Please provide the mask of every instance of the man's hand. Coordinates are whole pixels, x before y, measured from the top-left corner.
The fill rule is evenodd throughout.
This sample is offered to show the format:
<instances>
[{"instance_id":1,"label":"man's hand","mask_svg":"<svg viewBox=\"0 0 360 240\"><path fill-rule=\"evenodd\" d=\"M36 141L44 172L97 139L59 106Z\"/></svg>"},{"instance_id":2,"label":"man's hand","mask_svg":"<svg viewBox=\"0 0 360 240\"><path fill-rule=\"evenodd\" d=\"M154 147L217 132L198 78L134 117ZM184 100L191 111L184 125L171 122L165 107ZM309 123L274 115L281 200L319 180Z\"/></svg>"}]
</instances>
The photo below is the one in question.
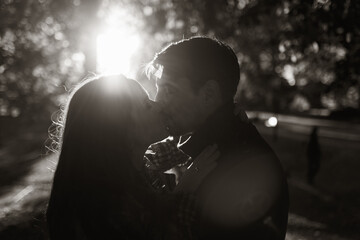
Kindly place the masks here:
<instances>
[{"instance_id":1,"label":"man's hand","mask_svg":"<svg viewBox=\"0 0 360 240\"><path fill-rule=\"evenodd\" d=\"M175 192L194 192L200 185L206 176L217 166L216 159L218 159L220 155L217 145L212 145L205 148L193 162L184 173L175 189Z\"/></svg>"}]
</instances>

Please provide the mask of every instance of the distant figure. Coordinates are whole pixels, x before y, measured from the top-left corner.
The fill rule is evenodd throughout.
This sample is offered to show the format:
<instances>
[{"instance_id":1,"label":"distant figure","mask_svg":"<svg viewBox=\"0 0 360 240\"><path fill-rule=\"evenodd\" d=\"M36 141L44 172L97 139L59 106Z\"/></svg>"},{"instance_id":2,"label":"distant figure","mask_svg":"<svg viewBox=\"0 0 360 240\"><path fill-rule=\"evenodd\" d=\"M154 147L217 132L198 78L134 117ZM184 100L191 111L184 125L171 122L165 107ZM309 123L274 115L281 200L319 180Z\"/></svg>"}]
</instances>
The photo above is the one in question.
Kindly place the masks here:
<instances>
[{"instance_id":1,"label":"distant figure","mask_svg":"<svg viewBox=\"0 0 360 240\"><path fill-rule=\"evenodd\" d=\"M319 170L320 169L321 151L318 141L318 137L317 132L318 128L315 126L312 131L308 145L307 150L308 167L307 174L307 180L308 184L313 185L315 177Z\"/></svg>"}]
</instances>

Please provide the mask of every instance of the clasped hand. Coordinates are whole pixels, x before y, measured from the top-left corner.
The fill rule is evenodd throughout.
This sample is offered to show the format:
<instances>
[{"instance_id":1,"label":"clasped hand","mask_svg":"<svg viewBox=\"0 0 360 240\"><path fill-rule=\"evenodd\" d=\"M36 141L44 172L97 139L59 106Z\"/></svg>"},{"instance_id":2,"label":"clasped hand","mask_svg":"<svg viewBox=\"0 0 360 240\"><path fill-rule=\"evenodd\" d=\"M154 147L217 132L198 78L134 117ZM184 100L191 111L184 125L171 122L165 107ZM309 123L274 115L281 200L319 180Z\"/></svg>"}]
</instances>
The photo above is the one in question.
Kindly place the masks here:
<instances>
[{"instance_id":1,"label":"clasped hand","mask_svg":"<svg viewBox=\"0 0 360 240\"><path fill-rule=\"evenodd\" d=\"M205 178L217 165L216 160L220 157L220 153L216 144L206 147L194 160L193 162L183 174L178 184L175 189L175 192L194 192L198 188Z\"/></svg>"}]
</instances>

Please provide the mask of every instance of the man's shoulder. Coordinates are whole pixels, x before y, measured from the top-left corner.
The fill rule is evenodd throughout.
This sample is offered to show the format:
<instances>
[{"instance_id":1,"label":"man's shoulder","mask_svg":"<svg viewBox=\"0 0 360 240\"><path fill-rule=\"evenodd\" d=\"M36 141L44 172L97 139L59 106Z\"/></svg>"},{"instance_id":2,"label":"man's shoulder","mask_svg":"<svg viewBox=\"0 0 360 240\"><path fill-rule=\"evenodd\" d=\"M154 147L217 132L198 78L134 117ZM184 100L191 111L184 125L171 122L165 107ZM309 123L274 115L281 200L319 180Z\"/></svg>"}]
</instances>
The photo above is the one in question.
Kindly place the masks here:
<instances>
[{"instance_id":1,"label":"man's shoulder","mask_svg":"<svg viewBox=\"0 0 360 240\"><path fill-rule=\"evenodd\" d=\"M205 216L215 221L220 219L225 224L241 226L245 226L260 220L276 205L280 198L283 191L283 187L284 177L277 165L259 158L252 159L248 159L228 165L221 165L217 168L204 186L202 194L204 200L203 205L203 212Z\"/></svg>"},{"instance_id":2,"label":"man's shoulder","mask_svg":"<svg viewBox=\"0 0 360 240\"><path fill-rule=\"evenodd\" d=\"M254 147L237 147L235 146L225 149L217 167L209 177L207 184L204 187L206 203L205 208L208 206L207 212L211 212L213 208L217 208L220 212L225 213L236 218L240 226L251 222L261 218L278 200L284 190L285 175L281 165L275 153L269 147L261 145ZM232 217L226 220L236 221ZM216 202L211 202L216 199Z\"/></svg>"},{"instance_id":3,"label":"man's shoulder","mask_svg":"<svg viewBox=\"0 0 360 240\"><path fill-rule=\"evenodd\" d=\"M260 164L269 167L274 167L278 168L281 167L280 161L275 153L268 143L258 134L252 136L247 136L247 138L241 137L235 138L232 143L222 149L221 153L222 157L221 161L228 164L235 165L239 164L240 165L256 166Z\"/></svg>"},{"instance_id":4,"label":"man's shoulder","mask_svg":"<svg viewBox=\"0 0 360 240\"><path fill-rule=\"evenodd\" d=\"M254 179L261 179L265 181L269 180L276 181L281 181L284 176L284 172L281 164L275 153L266 149L255 149L257 148L245 150L237 149L230 150L224 154L221 158L219 165L219 169L223 168L223 171L228 171L233 174L241 176L242 181L247 179L245 178Z\"/></svg>"}]
</instances>

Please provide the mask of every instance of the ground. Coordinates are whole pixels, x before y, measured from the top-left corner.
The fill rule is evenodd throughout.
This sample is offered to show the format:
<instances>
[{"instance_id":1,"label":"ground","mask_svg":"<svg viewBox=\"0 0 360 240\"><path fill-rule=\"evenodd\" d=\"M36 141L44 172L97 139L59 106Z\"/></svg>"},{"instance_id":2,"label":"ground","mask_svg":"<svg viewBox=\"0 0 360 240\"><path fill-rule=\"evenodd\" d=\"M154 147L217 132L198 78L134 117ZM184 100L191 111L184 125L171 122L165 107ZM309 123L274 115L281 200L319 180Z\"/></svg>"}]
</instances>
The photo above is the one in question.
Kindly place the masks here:
<instances>
[{"instance_id":1,"label":"ground","mask_svg":"<svg viewBox=\"0 0 360 240\"><path fill-rule=\"evenodd\" d=\"M273 148L280 159L288 175L290 195L290 210L286 240L324 239L329 240L351 240L360 239L359 229L360 223L360 177L357 173L360 169L360 162L358 156L360 155L359 142L335 138L324 137L320 136L319 140L322 151L321 169L315 180L315 185L311 186L306 183L306 149L308 138L308 131L296 131L283 125L277 129L267 128L261 124L257 124L258 129ZM44 214L51 187L52 178L56 164L56 154L46 155L43 146L45 135L29 134L20 137L1 148L0 153L0 239L46 239L44 220Z\"/></svg>"}]
</instances>

